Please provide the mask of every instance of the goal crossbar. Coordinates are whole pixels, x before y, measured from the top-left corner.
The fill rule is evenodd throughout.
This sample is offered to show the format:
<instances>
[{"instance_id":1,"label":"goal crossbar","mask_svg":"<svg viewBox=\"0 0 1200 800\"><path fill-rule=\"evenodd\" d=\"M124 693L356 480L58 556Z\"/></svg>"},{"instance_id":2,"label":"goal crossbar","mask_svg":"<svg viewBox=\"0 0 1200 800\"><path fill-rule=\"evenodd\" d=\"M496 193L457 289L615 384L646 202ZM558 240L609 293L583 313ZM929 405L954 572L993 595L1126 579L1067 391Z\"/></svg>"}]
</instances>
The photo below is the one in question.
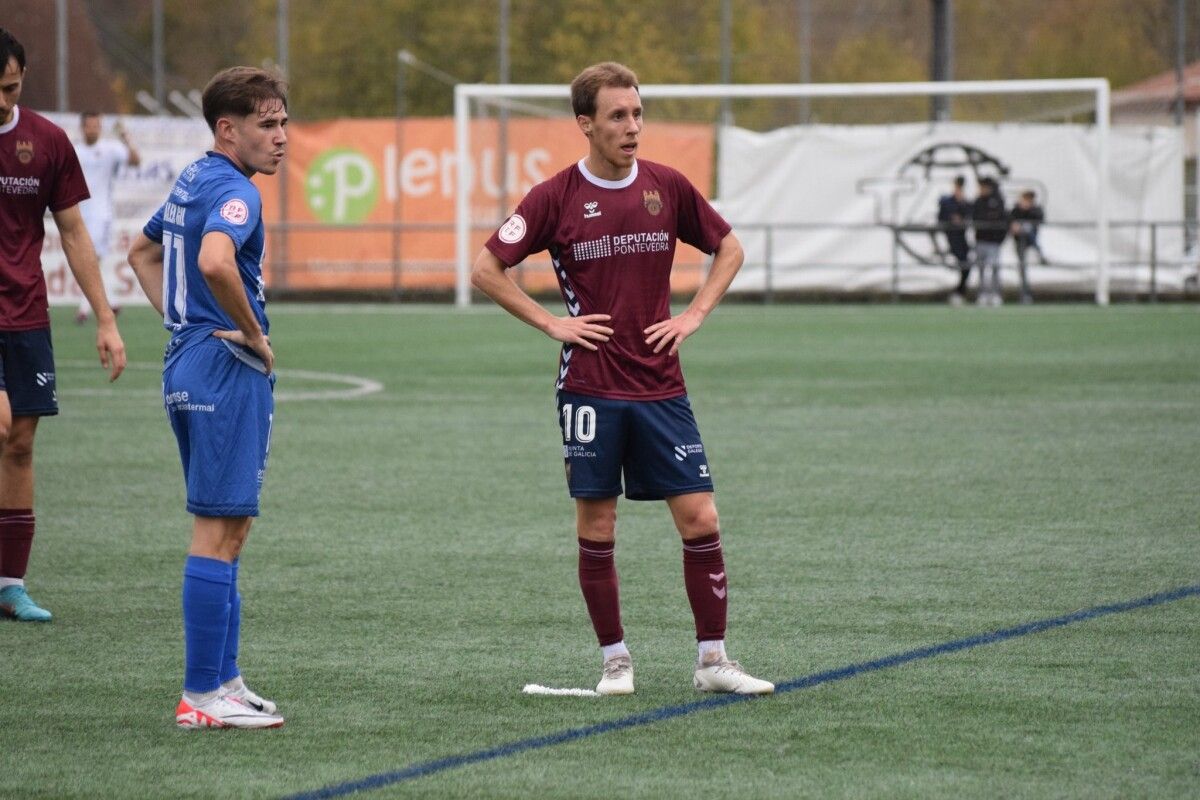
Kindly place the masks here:
<instances>
[{"instance_id":1,"label":"goal crossbar","mask_svg":"<svg viewBox=\"0 0 1200 800\"><path fill-rule=\"evenodd\" d=\"M1109 303L1109 225L1106 199L1109 183L1110 86L1107 79L1098 78L977 81L786 84L651 84L638 87L640 95L647 99L790 99L844 97L892 97L915 96L1034 94L1071 92L1090 93L1094 98L1097 151L1098 192L1096 211L1097 258L1095 300L1101 306ZM456 84L454 97L457 164L470 164L470 104L472 100L507 99L570 99L570 86L553 84ZM470 306L471 292L469 276L471 256L470 177L468 170L459 168L456 178L456 306Z\"/></svg>"}]
</instances>

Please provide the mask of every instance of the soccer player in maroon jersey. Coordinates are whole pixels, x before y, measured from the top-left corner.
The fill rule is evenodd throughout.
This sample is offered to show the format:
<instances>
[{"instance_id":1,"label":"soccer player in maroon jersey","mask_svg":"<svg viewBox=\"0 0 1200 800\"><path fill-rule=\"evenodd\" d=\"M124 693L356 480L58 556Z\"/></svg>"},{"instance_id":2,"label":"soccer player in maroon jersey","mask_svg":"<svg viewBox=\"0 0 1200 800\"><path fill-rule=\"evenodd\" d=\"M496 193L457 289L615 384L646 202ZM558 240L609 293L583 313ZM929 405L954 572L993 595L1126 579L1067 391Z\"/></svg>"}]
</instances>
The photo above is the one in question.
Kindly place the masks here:
<instances>
[{"instance_id":1,"label":"soccer player in maroon jersey","mask_svg":"<svg viewBox=\"0 0 1200 800\"><path fill-rule=\"evenodd\" d=\"M590 143L588 156L532 189L488 242L473 266L472 283L511 314L563 344L556 388L568 484L576 506L580 585L602 652L603 668L599 694L628 694L634 691L632 662L621 623L614 554L617 499L622 491L631 500L665 500L682 539L684 582L695 620L699 652L693 683L701 691L765 694L775 690L771 683L750 676L725 653L727 586L711 474L687 396L677 352L721 299L743 262L743 251L729 225L679 171L636 158L642 126L642 109L636 75L623 65L609 62L587 67L571 84L572 103L579 127ZM537 303L510 278L507 270L540 250L549 250L568 314L558 318ZM687 309L675 317L670 311L670 276L677 239L715 256L710 272Z\"/></svg>"},{"instance_id":2,"label":"soccer player in maroon jersey","mask_svg":"<svg viewBox=\"0 0 1200 800\"><path fill-rule=\"evenodd\" d=\"M0 27L0 614L24 621L49 621L52 614L29 599L24 582L34 531L33 497L34 491L33 452L35 434L40 417L58 414L45 277L40 259L44 234L43 215L48 208L55 219L70 269L95 312L98 326L96 344L101 361L115 381L126 365L125 350L103 287L95 251L78 206L90 196L75 152L65 132L40 115L18 106L25 69L25 48L8 32Z\"/></svg>"}]
</instances>

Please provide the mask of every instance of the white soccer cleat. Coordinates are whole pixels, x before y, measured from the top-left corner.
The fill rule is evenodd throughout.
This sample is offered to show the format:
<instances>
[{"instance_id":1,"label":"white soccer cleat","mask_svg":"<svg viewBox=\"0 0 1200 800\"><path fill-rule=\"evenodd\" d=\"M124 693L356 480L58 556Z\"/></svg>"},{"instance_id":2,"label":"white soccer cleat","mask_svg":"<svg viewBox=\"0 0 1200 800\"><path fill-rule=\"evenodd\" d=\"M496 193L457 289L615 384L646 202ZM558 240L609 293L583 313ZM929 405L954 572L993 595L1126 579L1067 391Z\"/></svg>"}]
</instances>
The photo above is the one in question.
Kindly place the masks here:
<instances>
[{"instance_id":1,"label":"white soccer cleat","mask_svg":"<svg viewBox=\"0 0 1200 800\"><path fill-rule=\"evenodd\" d=\"M750 676L736 661L732 661L723 655L718 660L698 663L695 671L693 684L696 689L703 692L746 694L772 694L775 688L773 683Z\"/></svg>"},{"instance_id":2,"label":"white soccer cleat","mask_svg":"<svg viewBox=\"0 0 1200 800\"><path fill-rule=\"evenodd\" d=\"M596 692L601 695L628 695L634 693L633 670L631 657L627 655L616 655L604 661L602 678L596 688Z\"/></svg>"},{"instance_id":3,"label":"white soccer cleat","mask_svg":"<svg viewBox=\"0 0 1200 800\"><path fill-rule=\"evenodd\" d=\"M280 716L255 709L238 700L225 695L219 695L204 703L194 705L186 698L182 698L176 710L176 720L178 727L186 729L219 728L233 728L254 729L283 727L284 719Z\"/></svg>"},{"instance_id":4,"label":"white soccer cleat","mask_svg":"<svg viewBox=\"0 0 1200 800\"><path fill-rule=\"evenodd\" d=\"M277 711L277 704L273 701L262 697L253 691L243 682L239 681L240 685L234 688L222 692L225 697L240 701L254 710L274 715Z\"/></svg>"}]
</instances>

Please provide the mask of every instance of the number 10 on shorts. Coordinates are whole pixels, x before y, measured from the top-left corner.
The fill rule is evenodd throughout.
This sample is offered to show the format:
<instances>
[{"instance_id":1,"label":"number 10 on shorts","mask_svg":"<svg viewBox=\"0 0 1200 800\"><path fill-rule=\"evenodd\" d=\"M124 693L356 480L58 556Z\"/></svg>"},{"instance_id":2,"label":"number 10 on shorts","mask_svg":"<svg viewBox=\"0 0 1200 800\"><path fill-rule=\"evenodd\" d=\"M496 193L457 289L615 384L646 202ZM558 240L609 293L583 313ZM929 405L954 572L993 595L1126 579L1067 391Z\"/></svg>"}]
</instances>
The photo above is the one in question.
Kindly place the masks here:
<instances>
[{"instance_id":1,"label":"number 10 on shorts","mask_svg":"<svg viewBox=\"0 0 1200 800\"><path fill-rule=\"evenodd\" d=\"M594 440L596 433L596 413L593 407L585 405L576 408L573 404L567 403L562 406L562 423L564 442L576 441L580 443L589 443Z\"/></svg>"}]
</instances>

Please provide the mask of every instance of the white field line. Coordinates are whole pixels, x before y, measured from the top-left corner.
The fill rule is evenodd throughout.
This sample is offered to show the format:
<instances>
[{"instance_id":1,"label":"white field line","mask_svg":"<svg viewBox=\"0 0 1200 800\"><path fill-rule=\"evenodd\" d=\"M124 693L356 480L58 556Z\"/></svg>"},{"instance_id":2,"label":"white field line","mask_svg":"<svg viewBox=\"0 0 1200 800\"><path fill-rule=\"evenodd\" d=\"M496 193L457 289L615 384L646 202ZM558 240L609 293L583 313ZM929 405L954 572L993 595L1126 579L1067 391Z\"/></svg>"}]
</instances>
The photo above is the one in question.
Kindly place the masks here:
<instances>
[{"instance_id":1,"label":"white field line","mask_svg":"<svg viewBox=\"0 0 1200 800\"><path fill-rule=\"evenodd\" d=\"M348 400L380 392L384 388L382 383L358 376L296 369L278 369L276 374L284 380L291 378L340 384L344 387L324 390L277 391L274 396L277 402L316 400ZM133 392L122 390L119 383L110 388L90 388L59 390L60 394L67 397L108 397L129 394ZM99 361L74 360L58 361L58 368L91 368L102 371ZM125 369L143 371L161 371L161 364L138 362L130 362Z\"/></svg>"}]
</instances>

